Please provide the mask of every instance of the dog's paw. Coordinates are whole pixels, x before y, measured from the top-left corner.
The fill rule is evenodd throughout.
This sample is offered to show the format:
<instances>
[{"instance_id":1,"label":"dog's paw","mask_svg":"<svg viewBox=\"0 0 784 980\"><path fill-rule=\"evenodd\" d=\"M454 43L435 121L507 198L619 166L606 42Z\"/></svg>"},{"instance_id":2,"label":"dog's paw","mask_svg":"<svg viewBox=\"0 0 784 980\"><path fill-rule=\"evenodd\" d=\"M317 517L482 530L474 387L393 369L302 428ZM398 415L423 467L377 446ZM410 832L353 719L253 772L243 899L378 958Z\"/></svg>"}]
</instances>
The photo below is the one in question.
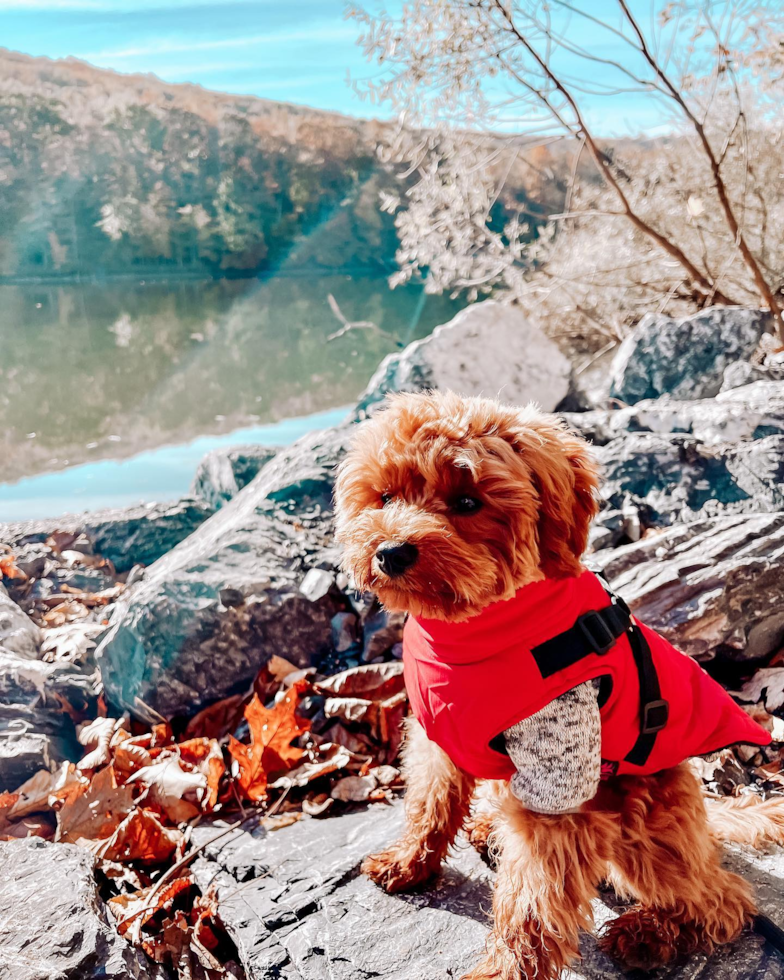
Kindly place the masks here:
<instances>
[{"instance_id":1,"label":"dog's paw","mask_svg":"<svg viewBox=\"0 0 784 980\"><path fill-rule=\"evenodd\" d=\"M418 854L402 853L393 848L375 855L367 856L361 867L361 872L391 894L415 889L432 878L437 871L428 860L429 855L425 853Z\"/></svg>"},{"instance_id":2,"label":"dog's paw","mask_svg":"<svg viewBox=\"0 0 784 980\"><path fill-rule=\"evenodd\" d=\"M608 923L598 942L599 948L610 957L628 969L649 970L670 964L684 954L682 926L661 910L642 907L635 907Z\"/></svg>"}]
</instances>

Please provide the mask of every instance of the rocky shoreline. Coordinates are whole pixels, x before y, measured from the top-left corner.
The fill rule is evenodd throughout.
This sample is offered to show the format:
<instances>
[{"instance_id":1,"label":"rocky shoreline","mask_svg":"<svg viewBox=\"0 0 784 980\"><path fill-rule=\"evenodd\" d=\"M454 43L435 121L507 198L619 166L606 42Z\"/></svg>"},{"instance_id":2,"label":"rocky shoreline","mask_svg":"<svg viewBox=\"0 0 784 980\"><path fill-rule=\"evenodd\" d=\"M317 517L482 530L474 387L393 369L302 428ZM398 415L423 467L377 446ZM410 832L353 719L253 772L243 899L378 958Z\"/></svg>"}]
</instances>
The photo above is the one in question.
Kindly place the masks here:
<instances>
[{"instance_id":1,"label":"rocky shoreline","mask_svg":"<svg viewBox=\"0 0 784 980\"><path fill-rule=\"evenodd\" d=\"M601 567L639 615L736 690L760 667L776 670L784 659L784 385L778 355L758 356L767 323L758 311L714 308L679 322L660 316L644 318L591 391L552 342L532 332L516 309L483 302L382 364L348 421L277 451L252 446L211 454L198 469L191 498L51 521L0 525L0 558L9 557L0 591L0 791L12 792L34 773L81 759L77 720L96 716L100 702L144 723L170 722L175 730L202 708L246 692L273 655L321 678L368 664L396 663L403 621L349 590L332 536L332 480L357 420L374 411L389 391L442 386L523 403L530 393L593 442L603 470L602 509L592 532L590 562ZM446 977L462 955L441 957L429 968L422 949L403 951L403 935L413 926L430 946L470 951L481 944L489 873L459 851L454 868L434 890L411 900L390 899L355 877L371 836L392 837L396 811L379 802L371 810L321 822L309 817L286 831L237 830L223 846L206 849L193 868L197 879L217 881L219 907L247 977ZM705 778L712 789L778 792L781 742L748 757L727 759ZM17 839L0 844L6 891L46 860L44 850L63 846ZM784 976L779 964L765 959L749 936L727 959L732 976ZM122 950L111 954L114 972L100 974L91 959L74 960L62 976L141 976L137 960ZM91 915L91 933L115 950L100 921L100 897L83 897L67 923ZM758 693L748 704L776 728L778 705ZM360 949L352 925L361 907L373 953ZM615 976L614 969L591 956L585 976ZM40 976L26 960L14 977ZM85 854L69 846L70 860L82 868ZM17 942L0 928L0 947ZM287 847L311 856L289 861ZM238 848L251 864L241 867L234 860ZM37 960L48 962L43 939Z\"/></svg>"}]
</instances>

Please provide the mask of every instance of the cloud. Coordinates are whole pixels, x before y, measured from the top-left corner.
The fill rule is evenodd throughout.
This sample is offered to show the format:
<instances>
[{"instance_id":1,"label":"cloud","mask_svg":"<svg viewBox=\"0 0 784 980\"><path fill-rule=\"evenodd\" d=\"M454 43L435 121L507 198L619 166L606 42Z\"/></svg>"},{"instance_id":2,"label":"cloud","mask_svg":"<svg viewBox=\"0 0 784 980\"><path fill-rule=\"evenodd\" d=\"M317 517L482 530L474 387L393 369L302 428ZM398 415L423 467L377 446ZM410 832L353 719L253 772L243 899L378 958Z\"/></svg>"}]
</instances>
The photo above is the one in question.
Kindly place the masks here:
<instances>
[{"instance_id":1,"label":"cloud","mask_svg":"<svg viewBox=\"0 0 784 980\"><path fill-rule=\"evenodd\" d=\"M271 32L240 37L188 42L165 39L161 39L139 46L79 54L79 57L92 61L100 61L141 58L153 55L248 48L266 44L280 45L307 42L353 40L356 36L356 29L349 25L312 27L304 30Z\"/></svg>"}]
</instances>

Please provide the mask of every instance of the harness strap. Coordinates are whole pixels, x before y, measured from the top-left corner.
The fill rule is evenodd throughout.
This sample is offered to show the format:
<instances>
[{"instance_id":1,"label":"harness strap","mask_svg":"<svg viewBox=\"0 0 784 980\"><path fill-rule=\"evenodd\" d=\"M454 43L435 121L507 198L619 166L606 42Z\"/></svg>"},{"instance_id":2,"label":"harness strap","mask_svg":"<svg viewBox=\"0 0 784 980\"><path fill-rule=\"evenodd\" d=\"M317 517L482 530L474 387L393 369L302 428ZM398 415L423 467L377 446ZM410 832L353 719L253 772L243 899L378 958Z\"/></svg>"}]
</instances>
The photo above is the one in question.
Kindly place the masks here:
<instances>
[{"instance_id":1,"label":"harness strap","mask_svg":"<svg viewBox=\"0 0 784 980\"><path fill-rule=\"evenodd\" d=\"M604 655L612 648L620 637L629 630L632 624L631 614L623 599L613 596L614 601L610 606L598 611L591 611L580 616L572 627L533 648L532 654L544 679L571 666L590 654Z\"/></svg>"},{"instance_id":2,"label":"harness strap","mask_svg":"<svg viewBox=\"0 0 784 980\"><path fill-rule=\"evenodd\" d=\"M532 654L544 679L592 654L605 655L623 634L628 636L638 674L640 694L640 732L634 745L624 760L640 767L646 763L654 747L657 733L666 726L669 713L668 702L662 699L658 676L649 646L641 630L633 623L630 611L623 599L611 592L608 586L607 591L613 602L602 610L588 612L580 616L572 627L533 648Z\"/></svg>"},{"instance_id":3,"label":"harness strap","mask_svg":"<svg viewBox=\"0 0 784 980\"><path fill-rule=\"evenodd\" d=\"M641 766L646 763L654 747L657 733L666 726L669 715L668 701L662 699L658 676L648 644L640 628L633 624L628 631L629 640L638 673L640 693L640 732L634 745L624 759L631 764Z\"/></svg>"}]
</instances>

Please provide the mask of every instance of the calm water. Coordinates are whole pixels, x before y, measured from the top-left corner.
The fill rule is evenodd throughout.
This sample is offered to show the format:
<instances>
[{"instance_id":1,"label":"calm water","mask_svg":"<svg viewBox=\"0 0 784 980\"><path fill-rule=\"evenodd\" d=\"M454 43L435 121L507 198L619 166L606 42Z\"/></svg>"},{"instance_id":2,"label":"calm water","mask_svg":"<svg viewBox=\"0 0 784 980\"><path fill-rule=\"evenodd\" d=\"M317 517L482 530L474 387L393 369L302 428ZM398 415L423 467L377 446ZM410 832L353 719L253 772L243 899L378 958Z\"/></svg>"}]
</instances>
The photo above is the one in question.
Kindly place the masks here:
<instances>
[{"instance_id":1,"label":"calm water","mask_svg":"<svg viewBox=\"0 0 784 980\"><path fill-rule=\"evenodd\" d=\"M51 286L0 286L0 520L12 520L149 500L169 500L187 491L198 459L213 446L252 441L284 445L313 428L335 423L364 387L381 358L397 345L424 335L456 312L457 306L444 297L424 297L420 286L390 291L384 279L315 276L266 281L153 283ZM340 327L326 300L331 293L349 320L370 320L394 337L357 329L329 343L326 338Z\"/></svg>"}]
</instances>

